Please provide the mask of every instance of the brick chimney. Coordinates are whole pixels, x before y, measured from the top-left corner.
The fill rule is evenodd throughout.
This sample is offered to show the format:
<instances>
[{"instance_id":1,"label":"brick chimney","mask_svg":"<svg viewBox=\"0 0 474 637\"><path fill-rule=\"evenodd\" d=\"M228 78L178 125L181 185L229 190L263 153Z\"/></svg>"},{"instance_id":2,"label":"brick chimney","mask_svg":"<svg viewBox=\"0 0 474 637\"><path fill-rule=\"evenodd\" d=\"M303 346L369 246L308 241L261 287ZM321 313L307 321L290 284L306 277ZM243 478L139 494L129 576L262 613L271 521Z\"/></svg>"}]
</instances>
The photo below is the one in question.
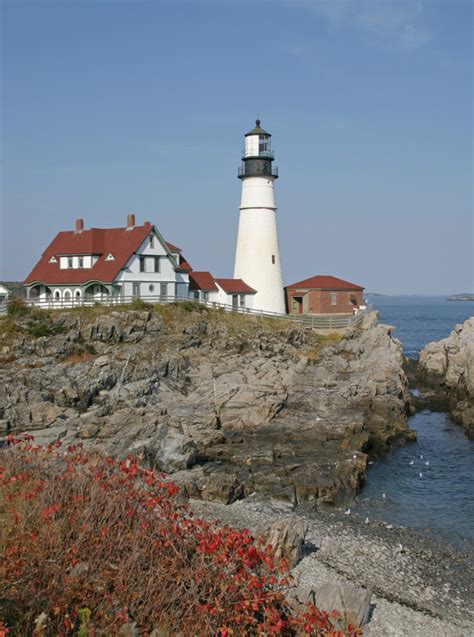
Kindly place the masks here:
<instances>
[{"instance_id":1,"label":"brick chimney","mask_svg":"<svg viewBox=\"0 0 474 637\"><path fill-rule=\"evenodd\" d=\"M152 225L150 221L145 221L144 224L145 227L151 227L151 225Z\"/></svg>"},{"instance_id":2,"label":"brick chimney","mask_svg":"<svg viewBox=\"0 0 474 637\"><path fill-rule=\"evenodd\" d=\"M84 220L81 218L77 218L75 224L75 232L77 233L81 233L84 229Z\"/></svg>"},{"instance_id":3,"label":"brick chimney","mask_svg":"<svg viewBox=\"0 0 474 637\"><path fill-rule=\"evenodd\" d=\"M134 228L135 226L135 215L134 213L130 213L127 217L127 228L130 229Z\"/></svg>"}]
</instances>

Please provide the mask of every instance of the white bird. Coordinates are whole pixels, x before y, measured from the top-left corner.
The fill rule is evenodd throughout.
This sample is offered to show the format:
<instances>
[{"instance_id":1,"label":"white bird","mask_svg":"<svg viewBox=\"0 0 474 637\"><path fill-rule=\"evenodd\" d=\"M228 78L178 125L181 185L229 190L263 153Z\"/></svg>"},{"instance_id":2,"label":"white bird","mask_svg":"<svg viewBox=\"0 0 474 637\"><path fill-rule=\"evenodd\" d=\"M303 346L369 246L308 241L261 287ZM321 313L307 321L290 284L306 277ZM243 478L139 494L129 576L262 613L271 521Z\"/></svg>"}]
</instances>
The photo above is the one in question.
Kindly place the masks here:
<instances>
[{"instance_id":1,"label":"white bird","mask_svg":"<svg viewBox=\"0 0 474 637\"><path fill-rule=\"evenodd\" d=\"M414 464L414 460L410 461L409 465L413 465Z\"/></svg>"},{"instance_id":2,"label":"white bird","mask_svg":"<svg viewBox=\"0 0 474 637\"><path fill-rule=\"evenodd\" d=\"M422 453L420 456L420 460L423 460L423 456Z\"/></svg>"},{"instance_id":3,"label":"white bird","mask_svg":"<svg viewBox=\"0 0 474 637\"><path fill-rule=\"evenodd\" d=\"M355 454L353 454L353 459L356 459L357 457L357 455Z\"/></svg>"},{"instance_id":4,"label":"white bird","mask_svg":"<svg viewBox=\"0 0 474 637\"><path fill-rule=\"evenodd\" d=\"M420 472L419 475L420 479L423 475L422 472Z\"/></svg>"},{"instance_id":5,"label":"white bird","mask_svg":"<svg viewBox=\"0 0 474 637\"><path fill-rule=\"evenodd\" d=\"M382 493L382 498L385 499L386 498L386 494L384 493Z\"/></svg>"},{"instance_id":6,"label":"white bird","mask_svg":"<svg viewBox=\"0 0 474 637\"><path fill-rule=\"evenodd\" d=\"M349 508L344 512L346 515L350 515L351 513L351 509Z\"/></svg>"},{"instance_id":7,"label":"white bird","mask_svg":"<svg viewBox=\"0 0 474 637\"><path fill-rule=\"evenodd\" d=\"M369 524L369 519L367 516L365 519L365 524Z\"/></svg>"},{"instance_id":8,"label":"white bird","mask_svg":"<svg viewBox=\"0 0 474 637\"><path fill-rule=\"evenodd\" d=\"M425 464L427 466L429 466L429 461L426 461Z\"/></svg>"}]
</instances>

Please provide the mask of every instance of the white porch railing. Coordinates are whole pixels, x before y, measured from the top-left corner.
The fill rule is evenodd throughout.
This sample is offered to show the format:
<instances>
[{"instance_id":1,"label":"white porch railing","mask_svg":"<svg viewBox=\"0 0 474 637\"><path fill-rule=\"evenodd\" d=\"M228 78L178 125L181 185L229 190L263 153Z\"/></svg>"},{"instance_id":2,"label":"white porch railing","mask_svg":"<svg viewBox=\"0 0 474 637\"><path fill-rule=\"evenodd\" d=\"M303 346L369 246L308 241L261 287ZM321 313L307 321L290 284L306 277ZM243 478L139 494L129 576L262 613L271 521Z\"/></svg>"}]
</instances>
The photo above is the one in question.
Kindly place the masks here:
<instances>
[{"instance_id":1,"label":"white porch railing","mask_svg":"<svg viewBox=\"0 0 474 637\"><path fill-rule=\"evenodd\" d=\"M313 315L283 314L203 300L195 299L183 296L167 296L127 297L112 297L108 298L104 296L102 299L77 298L73 299L27 299L26 303L31 306L47 309L68 309L78 307L88 307L98 305L117 306L139 302L150 304L195 303L211 308L251 316L263 318L276 319L320 329L341 329L358 324L362 319L367 310L361 310L355 315Z\"/></svg>"}]
</instances>

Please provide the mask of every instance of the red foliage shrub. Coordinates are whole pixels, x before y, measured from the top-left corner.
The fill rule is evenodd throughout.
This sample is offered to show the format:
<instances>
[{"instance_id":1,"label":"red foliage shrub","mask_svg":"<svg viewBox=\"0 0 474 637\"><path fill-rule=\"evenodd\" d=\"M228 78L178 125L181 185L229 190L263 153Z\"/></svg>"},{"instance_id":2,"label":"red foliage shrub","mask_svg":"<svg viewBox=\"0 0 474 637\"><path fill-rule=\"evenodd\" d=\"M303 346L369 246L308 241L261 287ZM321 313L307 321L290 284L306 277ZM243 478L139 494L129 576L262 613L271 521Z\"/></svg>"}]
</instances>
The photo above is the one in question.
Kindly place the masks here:
<instances>
[{"instance_id":1,"label":"red foliage shrub","mask_svg":"<svg viewBox=\"0 0 474 637\"><path fill-rule=\"evenodd\" d=\"M0 581L0 634L19 635L117 635L124 624L135 624L140 635L163 634L239 636L244 635L343 635L334 630L331 616L310 605L299 612L292 610L284 597L291 579L284 564L274 564L271 548L258 545L247 530L239 531L195 518L176 498L178 488L153 471L140 468L132 457L124 461L85 452L81 447L35 446L31 439L16 441L9 437L9 447L0 452ZM361 632L350 628L346 635L357 635Z\"/></svg>"}]
</instances>

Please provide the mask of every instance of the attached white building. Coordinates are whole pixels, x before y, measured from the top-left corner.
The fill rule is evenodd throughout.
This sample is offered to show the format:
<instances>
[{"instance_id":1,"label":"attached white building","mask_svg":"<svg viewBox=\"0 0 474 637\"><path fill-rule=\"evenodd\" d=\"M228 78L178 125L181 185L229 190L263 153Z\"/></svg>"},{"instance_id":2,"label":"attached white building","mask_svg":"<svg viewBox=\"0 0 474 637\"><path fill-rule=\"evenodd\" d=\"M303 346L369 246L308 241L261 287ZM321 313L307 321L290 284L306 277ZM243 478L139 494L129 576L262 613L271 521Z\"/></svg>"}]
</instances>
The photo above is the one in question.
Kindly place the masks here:
<instances>
[{"instance_id":1,"label":"attached white building","mask_svg":"<svg viewBox=\"0 0 474 637\"><path fill-rule=\"evenodd\" d=\"M158 297L188 297L189 273L192 269L183 257L179 248L165 241L155 226L149 222L136 226L134 214L129 214L126 227L106 229L98 228L84 229L83 219L77 219L75 231L60 232L49 245L23 284L27 287L27 296L43 305L55 307L67 307L76 304L100 302L120 302L134 298L152 301Z\"/></svg>"},{"instance_id":2,"label":"attached white building","mask_svg":"<svg viewBox=\"0 0 474 637\"><path fill-rule=\"evenodd\" d=\"M189 273L189 294L190 298L201 301L212 303L222 306L232 306L233 309L252 309L256 291L240 279L232 279L214 278L210 272L204 271L199 272L193 271Z\"/></svg>"},{"instance_id":3,"label":"attached white building","mask_svg":"<svg viewBox=\"0 0 474 637\"><path fill-rule=\"evenodd\" d=\"M0 314L4 309L9 299L11 294L9 290L4 286L0 284Z\"/></svg>"}]
</instances>

